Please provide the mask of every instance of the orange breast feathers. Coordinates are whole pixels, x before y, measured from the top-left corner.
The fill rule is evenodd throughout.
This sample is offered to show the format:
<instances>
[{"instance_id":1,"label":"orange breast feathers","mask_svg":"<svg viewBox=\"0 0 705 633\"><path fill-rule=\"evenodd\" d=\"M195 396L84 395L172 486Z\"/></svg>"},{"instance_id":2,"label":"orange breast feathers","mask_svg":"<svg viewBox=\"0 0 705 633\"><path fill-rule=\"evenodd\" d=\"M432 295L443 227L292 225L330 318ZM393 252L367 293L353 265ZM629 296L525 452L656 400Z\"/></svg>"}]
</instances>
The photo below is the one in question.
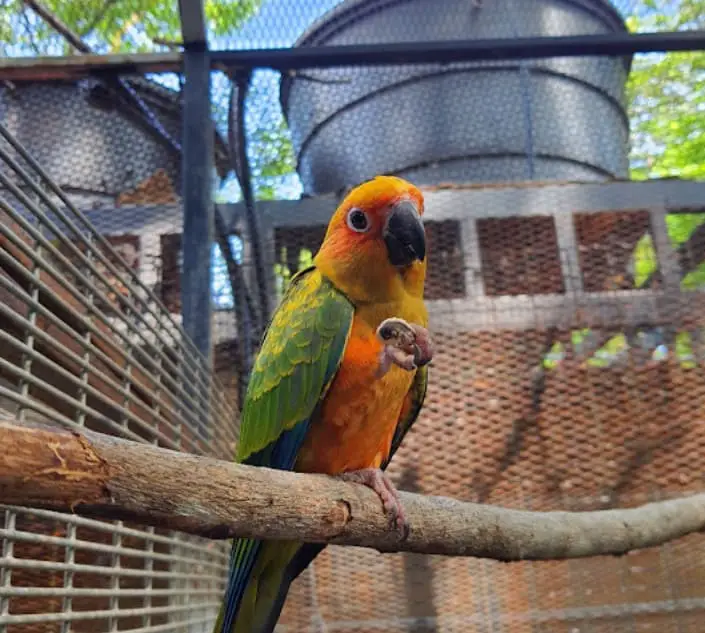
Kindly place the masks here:
<instances>
[{"instance_id":1,"label":"orange breast feathers","mask_svg":"<svg viewBox=\"0 0 705 633\"><path fill-rule=\"evenodd\" d=\"M375 375L379 366L382 345L369 323L356 314L341 366L323 402L319 414L312 422L298 457L295 470L301 472L313 472L333 475L365 468L378 468L389 454L392 438L415 373L394 366L381 379Z\"/></svg>"}]
</instances>

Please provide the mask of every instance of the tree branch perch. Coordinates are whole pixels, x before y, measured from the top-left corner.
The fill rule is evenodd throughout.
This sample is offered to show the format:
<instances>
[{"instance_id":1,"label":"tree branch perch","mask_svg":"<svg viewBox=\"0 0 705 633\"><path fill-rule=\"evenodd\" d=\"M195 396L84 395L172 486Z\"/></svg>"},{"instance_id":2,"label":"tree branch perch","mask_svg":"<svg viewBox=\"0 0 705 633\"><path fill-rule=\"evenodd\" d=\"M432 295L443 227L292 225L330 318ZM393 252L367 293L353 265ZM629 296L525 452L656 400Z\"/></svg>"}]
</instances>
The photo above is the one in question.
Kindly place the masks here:
<instances>
[{"instance_id":1,"label":"tree branch perch","mask_svg":"<svg viewBox=\"0 0 705 633\"><path fill-rule=\"evenodd\" d=\"M405 551L431 554L484 557L502 561L559 559L622 553L635 549L653 546L705 529L705 493L630 509L589 512L533 512L512 510L402 492L401 497L412 529L409 538L401 543L396 532L388 527L378 496L367 488L320 475L306 475L252 467L181 453L85 431L79 433L53 427L21 425L0 420L0 503L73 512L98 518L130 520L213 538L246 537L299 540L371 547L384 552Z\"/></svg>"}]
</instances>

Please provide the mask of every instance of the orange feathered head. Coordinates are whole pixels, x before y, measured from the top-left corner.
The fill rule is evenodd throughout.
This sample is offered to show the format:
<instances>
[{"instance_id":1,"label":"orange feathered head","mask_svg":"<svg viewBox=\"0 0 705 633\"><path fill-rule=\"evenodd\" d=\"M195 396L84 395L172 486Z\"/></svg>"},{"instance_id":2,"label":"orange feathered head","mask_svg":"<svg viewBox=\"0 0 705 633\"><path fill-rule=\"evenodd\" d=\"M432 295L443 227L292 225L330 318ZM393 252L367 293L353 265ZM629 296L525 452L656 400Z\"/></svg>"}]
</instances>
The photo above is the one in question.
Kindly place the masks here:
<instances>
[{"instance_id":1,"label":"orange feathered head","mask_svg":"<svg viewBox=\"0 0 705 633\"><path fill-rule=\"evenodd\" d=\"M426 245L424 228L421 219L425 207L422 193L412 184L398 177L379 176L358 186L347 195L330 220L323 243L314 261L319 270L352 299L359 301L377 301L394 298L396 294L405 292L417 296L422 296L426 267Z\"/></svg>"}]
</instances>

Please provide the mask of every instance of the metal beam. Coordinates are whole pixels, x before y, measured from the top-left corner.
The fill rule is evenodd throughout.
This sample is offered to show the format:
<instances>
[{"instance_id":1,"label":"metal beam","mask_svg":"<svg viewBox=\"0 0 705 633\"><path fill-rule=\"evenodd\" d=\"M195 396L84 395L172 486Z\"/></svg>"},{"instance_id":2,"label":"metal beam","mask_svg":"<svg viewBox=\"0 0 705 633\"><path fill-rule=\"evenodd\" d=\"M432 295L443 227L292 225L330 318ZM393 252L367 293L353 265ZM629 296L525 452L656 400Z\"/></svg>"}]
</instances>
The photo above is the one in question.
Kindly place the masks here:
<instances>
[{"instance_id":1,"label":"metal beam","mask_svg":"<svg viewBox=\"0 0 705 633\"><path fill-rule=\"evenodd\" d=\"M705 50L705 31L691 31L678 32L518 38L422 42L248 50L221 50L208 53L212 69L251 69L265 67L283 71L310 68L397 64L444 63L467 61L597 55L626 55L639 53ZM40 80L81 78L101 74L130 74L160 72L181 72L183 57L179 52L165 53L51 57L30 57L0 58L0 81Z\"/></svg>"},{"instance_id":2,"label":"metal beam","mask_svg":"<svg viewBox=\"0 0 705 633\"><path fill-rule=\"evenodd\" d=\"M178 52L161 53L120 54L114 55L75 55L59 57L0 57L0 81L35 81L79 79L93 76L122 74L123 75L168 72L181 72L183 63L182 54Z\"/></svg>"},{"instance_id":3,"label":"metal beam","mask_svg":"<svg viewBox=\"0 0 705 633\"><path fill-rule=\"evenodd\" d=\"M239 70L266 67L281 71L314 68L400 64L443 63L470 61L597 55L627 55L636 53L699 50L705 49L705 31L685 31L679 32L632 34L626 32L602 35L594 35L465 40L427 41L339 46L307 46L277 49L214 51L210 54L213 64Z\"/></svg>"},{"instance_id":4,"label":"metal beam","mask_svg":"<svg viewBox=\"0 0 705 633\"><path fill-rule=\"evenodd\" d=\"M186 51L184 58L183 125L182 195L184 207L184 217L182 239L183 266L181 280L181 293L183 326L187 334L206 358L210 360L211 348L211 251L214 233L214 206L212 197L213 165L213 141L210 99L210 70L207 51Z\"/></svg>"},{"instance_id":5,"label":"metal beam","mask_svg":"<svg viewBox=\"0 0 705 633\"><path fill-rule=\"evenodd\" d=\"M184 48L184 71L182 137L183 154L182 163L182 186L183 212L181 293L182 323L185 331L210 364L211 356L211 316L212 312L211 293L211 252L214 234L214 207L212 195L213 167L213 144L210 91L210 60L208 55L203 0L178 0Z\"/></svg>"},{"instance_id":6,"label":"metal beam","mask_svg":"<svg viewBox=\"0 0 705 633\"><path fill-rule=\"evenodd\" d=\"M203 2L202 0L179 0L179 8L183 45L187 48L200 46L204 49L207 47L207 36L205 24L205 16Z\"/></svg>"}]
</instances>

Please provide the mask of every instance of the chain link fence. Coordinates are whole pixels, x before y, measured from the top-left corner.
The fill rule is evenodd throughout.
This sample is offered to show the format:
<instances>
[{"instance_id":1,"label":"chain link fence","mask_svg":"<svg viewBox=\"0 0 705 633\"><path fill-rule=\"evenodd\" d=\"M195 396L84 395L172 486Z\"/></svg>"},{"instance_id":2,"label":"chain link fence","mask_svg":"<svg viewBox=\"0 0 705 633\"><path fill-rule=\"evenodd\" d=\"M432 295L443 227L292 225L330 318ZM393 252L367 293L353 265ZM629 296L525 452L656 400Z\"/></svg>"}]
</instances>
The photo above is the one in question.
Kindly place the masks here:
<instances>
[{"instance_id":1,"label":"chain link fence","mask_svg":"<svg viewBox=\"0 0 705 633\"><path fill-rule=\"evenodd\" d=\"M429 260L426 295L436 344L426 407L389 469L396 484L406 490L534 510L624 507L703 490L703 471L705 223L702 51L617 57L593 56L439 64L354 66L286 72L255 69L244 102L244 139L239 135L232 76L221 70L211 72L217 221L211 256L213 363L202 358L181 328L183 213L181 198L182 75L167 73L46 82L0 83L0 408L4 417L89 429L230 460L237 438L238 397L258 338L256 264L237 172L237 146L244 143L252 177L269 298L273 304L294 272L312 260L332 211L349 187L378 173L398 173L423 187ZM698 535L619 558L512 564L328 547L294 585L277 630L283 633L326 632L696 633L705 608L704 540ZM5 507L0 540L0 631L210 631L224 588L228 546L161 530ZM211 49L231 49L599 34L703 29L704 3L691 0L663 4L640 0L310 0L212 1L205 5ZM72 33L95 53L171 50L180 37L177 2L87 2L80 15L66 3L45 3L65 29L49 28L30 3L8 0L0 17L0 37L5 55L61 55L73 52Z\"/></svg>"}]
</instances>

